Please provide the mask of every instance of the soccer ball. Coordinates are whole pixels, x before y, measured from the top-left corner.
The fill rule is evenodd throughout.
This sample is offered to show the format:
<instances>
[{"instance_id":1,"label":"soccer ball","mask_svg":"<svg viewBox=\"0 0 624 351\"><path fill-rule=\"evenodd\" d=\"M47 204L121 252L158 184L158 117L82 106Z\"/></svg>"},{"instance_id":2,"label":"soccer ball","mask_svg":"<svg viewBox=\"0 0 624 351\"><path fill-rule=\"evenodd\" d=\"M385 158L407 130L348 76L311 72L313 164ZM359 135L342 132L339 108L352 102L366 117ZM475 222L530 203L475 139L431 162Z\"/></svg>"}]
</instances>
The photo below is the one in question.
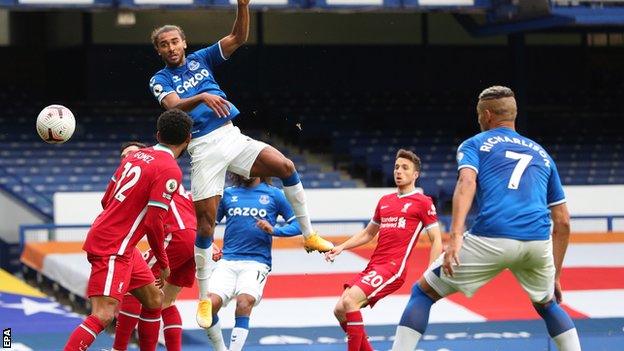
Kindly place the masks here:
<instances>
[{"instance_id":1,"label":"soccer ball","mask_svg":"<svg viewBox=\"0 0 624 351\"><path fill-rule=\"evenodd\" d=\"M36 128L39 135L45 142L53 144L63 143L69 140L75 129L75 119L73 113L67 108L61 105L51 105L44 108L38 115L36 123Z\"/></svg>"}]
</instances>

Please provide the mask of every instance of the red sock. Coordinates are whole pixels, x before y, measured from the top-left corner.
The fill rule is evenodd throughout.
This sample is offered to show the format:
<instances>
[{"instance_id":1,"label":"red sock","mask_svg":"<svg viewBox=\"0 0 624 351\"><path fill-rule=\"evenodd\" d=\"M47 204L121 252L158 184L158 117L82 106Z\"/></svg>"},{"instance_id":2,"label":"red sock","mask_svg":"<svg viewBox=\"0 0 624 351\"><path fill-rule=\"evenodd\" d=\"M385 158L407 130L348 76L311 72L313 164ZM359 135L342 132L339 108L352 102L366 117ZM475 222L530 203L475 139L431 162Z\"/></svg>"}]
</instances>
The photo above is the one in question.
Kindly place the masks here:
<instances>
[{"instance_id":1,"label":"red sock","mask_svg":"<svg viewBox=\"0 0 624 351\"><path fill-rule=\"evenodd\" d=\"M173 305L162 310L163 329L164 333L166 347L167 351L181 351L182 337L182 322L180 314L176 306Z\"/></svg>"},{"instance_id":2,"label":"red sock","mask_svg":"<svg viewBox=\"0 0 624 351\"><path fill-rule=\"evenodd\" d=\"M70 336L64 348L64 351L85 351L94 341L97 336L105 327L96 316L90 315L76 328Z\"/></svg>"},{"instance_id":3,"label":"red sock","mask_svg":"<svg viewBox=\"0 0 624 351\"><path fill-rule=\"evenodd\" d=\"M347 312L346 315L347 321L346 325L348 340L348 351L360 351L360 349L364 335L364 329L362 316L359 310L352 312Z\"/></svg>"},{"instance_id":4,"label":"red sock","mask_svg":"<svg viewBox=\"0 0 624 351\"><path fill-rule=\"evenodd\" d=\"M141 311L140 318L138 324L139 346L140 351L153 351L157 348L161 316L161 308L156 308L152 309L143 307Z\"/></svg>"},{"instance_id":5,"label":"red sock","mask_svg":"<svg viewBox=\"0 0 624 351\"><path fill-rule=\"evenodd\" d=\"M133 295L125 295L122 301L119 313L117 319L114 343L113 348L120 351L126 350L131 336L138 323L141 310L141 304Z\"/></svg>"}]
</instances>

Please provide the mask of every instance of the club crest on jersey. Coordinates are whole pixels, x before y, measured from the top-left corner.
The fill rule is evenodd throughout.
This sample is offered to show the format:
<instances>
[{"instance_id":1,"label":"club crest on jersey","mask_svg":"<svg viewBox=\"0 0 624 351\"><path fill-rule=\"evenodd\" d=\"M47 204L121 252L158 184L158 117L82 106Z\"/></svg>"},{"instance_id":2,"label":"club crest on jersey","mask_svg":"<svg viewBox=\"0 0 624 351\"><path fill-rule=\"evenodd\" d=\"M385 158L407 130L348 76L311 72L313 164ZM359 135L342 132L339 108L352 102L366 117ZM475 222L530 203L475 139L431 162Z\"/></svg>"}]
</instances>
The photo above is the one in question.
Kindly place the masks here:
<instances>
[{"instance_id":1,"label":"club crest on jersey","mask_svg":"<svg viewBox=\"0 0 624 351\"><path fill-rule=\"evenodd\" d=\"M176 180L174 179L168 179L166 183L166 188L167 192L172 193L178 188L178 184Z\"/></svg>"},{"instance_id":2,"label":"club crest on jersey","mask_svg":"<svg viewBox=\"0 0 624 351\"><path fill-rule=\"evenodd\" d=\"M409 207L412 206L412 203L411 202L404 204L404 205L401 211L403 213L407 213Z\"/></svg>"},{"instance_id":3,"label":"club crest on jersey","mask_svg":"<svg viewBox=\"0 0 624 351\"><path fill-rule=\"evenodd\" d=\"M397 224L397 228L400 228L405 229L406 225L406 219L404 217L400 217Z\"/></svg>"},{"instance_id":4,"label":"club crest on jersey","mask_svg":"<svg viewBox=\"0 0 624 351\"><path fill-rule=\"evenodd\" d=\"M259 202L264 205L269 204L270 200L269 196L267 195L261 195L259 198Z\"/></svg>"},{"instance_id":5,"label":"club crest on jersey","mask_svg":"<svg viewBox=\"0 0 624 351\"><path fill-rule=\"evenodd\" d=\"M195 61L196 60L191 60L188 65L189 69L192 71L193 71L197 70L200 66L199 62Z\"/></svg>"}]
</instances>

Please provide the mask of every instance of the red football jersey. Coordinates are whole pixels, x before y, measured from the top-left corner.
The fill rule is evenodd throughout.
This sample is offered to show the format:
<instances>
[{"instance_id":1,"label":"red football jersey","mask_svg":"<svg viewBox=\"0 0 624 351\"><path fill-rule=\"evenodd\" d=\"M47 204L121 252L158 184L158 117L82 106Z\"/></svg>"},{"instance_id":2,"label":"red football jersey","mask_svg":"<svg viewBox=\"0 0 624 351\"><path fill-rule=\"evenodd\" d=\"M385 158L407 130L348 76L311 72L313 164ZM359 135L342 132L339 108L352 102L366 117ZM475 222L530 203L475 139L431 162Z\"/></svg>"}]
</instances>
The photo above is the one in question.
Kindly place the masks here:
<instances>
[{"instance_id":1,"label":"red football jersey","mask_svg":"<svg viewBox=\"0 0 624 351\"><path fill-rule=\"evenodd\" d=\"M380 226L379 232L378 243L368 265L379 264L387 264L396 265L398 275L405 274L406 265L421 231L437 225L437 217L435 208L430 197L416 192L402 195L396 193L385 195L378 202L372 222Z\"/></svg>"},{"instance_id":2,"label":"red football jersey","mask_svg":"<svg viewBox=\"0 0 624 351\"><path fill-rule=\"evenodd\" d=\"M98 216L92 225L82 248L89 253L100 256L113 255L122 255L132 251L136 245L146 233L142 225L143 220L149 206L155 206L168 210L173 194L177 191L182 178L182 173L169 148L159 145L149 148L142 149L131 154L124 158L112 179L115 184L108 187L103 199L104 209Z\"/></svg>"},{"instance_id":3,"label":"red football jersey","mask_svg":"<svg viewBox=\"0 0 624 351\"><path fill-rule=\"evenodd\" d=\"M181 183L178 190L174 195L172 200L170 203L170 209L165 219L165 233L170 233L185 229L189 229L196 230L197 224L193 201L192 198L191 193L185 189Z\"/></svg>"}]
</instances>

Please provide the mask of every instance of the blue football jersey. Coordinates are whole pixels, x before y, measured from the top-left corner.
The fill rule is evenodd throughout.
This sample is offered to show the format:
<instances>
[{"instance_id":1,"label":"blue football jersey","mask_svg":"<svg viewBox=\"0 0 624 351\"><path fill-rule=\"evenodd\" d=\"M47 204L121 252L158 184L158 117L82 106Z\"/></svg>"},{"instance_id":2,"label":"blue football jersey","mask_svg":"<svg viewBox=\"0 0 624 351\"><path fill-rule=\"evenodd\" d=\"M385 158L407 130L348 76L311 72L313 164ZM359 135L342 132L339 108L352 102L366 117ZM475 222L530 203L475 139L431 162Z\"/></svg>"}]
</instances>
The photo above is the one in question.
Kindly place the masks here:
<instances>
[{"instance_id":1,"label":"blue football jersey","mask_svg":"<svg viewBox=\"0 0 624 351\"><path fill-rule=\"evenodd\" d=\"M493 237L509 238L519 240L545 240L549 238L551 227L549 207L564 203L566 200L555 163L546 151L537 143L521 135L509 128L496 128L476 135L468 139L459 146L457 152L458 170L466 167L477 171L477 188L476 195L478 214L470 230L471 234Z\"/></svg>"},{"instance_id":2,"label":"blue football jersey","mask_svg":"<svg viewBox=\"0 0 624 351\"><path fill-rule=\"evenodd\" d=\"M155 74L149 82L150 90L160 104L163 98L172 93L177 93L180 98L188 98L205 92L227 99L226 95L215 80L213 72L214 68L226 61L221 50L220 43L218 42L211 46L194 52L188 55L184 64L179 67L174 68L166 66ZM230 102L230 115L224 118L219 118L217 114L205 104L201 103L189 113L194 122L192 133L192 137L198 137L207 134L221 126L227 121L236 117L241 112Z\"/></svg>"},{"instance_id":3,"label":"blue football jersey","mask_svg":"<svg viewBox=\"0 0 624 351\"><path fill-rule=\"evenodd\" d=\"M294 236L302 233L292 209L283 192L279 189L263 182L257 186L250 188L234 186L226 188L219 206L217 216L218 223L226 216L226 225L223 248L223 258L229 260L250 260L263 263L271 267L272 258L271 254L272 242L272 236L262 230L256 225L257 219L264 219L274 226L274 236ZM278 215L285 219L287 224L281 227L275 227Z\"/></svg>"}]
</instances>

